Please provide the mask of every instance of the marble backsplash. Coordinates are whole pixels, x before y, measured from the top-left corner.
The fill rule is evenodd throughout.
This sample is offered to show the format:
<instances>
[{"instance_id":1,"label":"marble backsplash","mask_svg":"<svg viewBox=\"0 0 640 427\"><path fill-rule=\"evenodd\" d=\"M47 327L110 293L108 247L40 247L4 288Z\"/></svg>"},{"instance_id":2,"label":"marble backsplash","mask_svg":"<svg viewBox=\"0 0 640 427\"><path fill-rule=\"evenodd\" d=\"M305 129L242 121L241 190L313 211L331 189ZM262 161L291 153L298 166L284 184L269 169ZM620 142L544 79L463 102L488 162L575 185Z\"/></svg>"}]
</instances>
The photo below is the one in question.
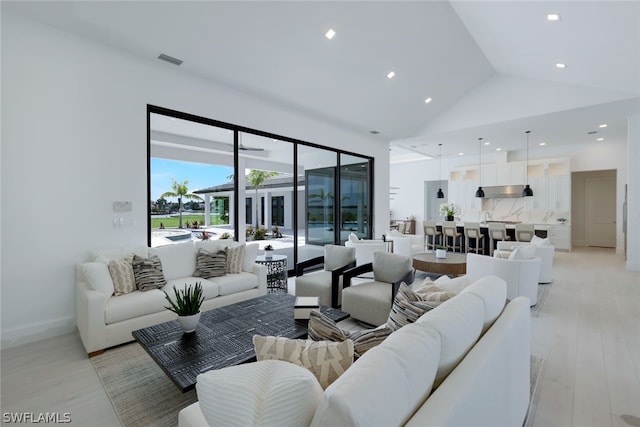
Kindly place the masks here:
<instances>
[{"instance_id":1,"label":"marble backsplash","mask_svg":"<svg viewBox=\"0 0 640 427\"><path fill-rule=\"evenodd\" d=\"M509 221L519 221L524 223L543 224L559 224L558 219L562 218L566 219L566 224L570 224L571 220L571 213L566 211L538 210L529 209L526 204L527 200L524 198L493 198L482 200L482 210L467 210L461 213L458 220L460 221L481 222L487 219Z\"/></svg>"}]
</instances>

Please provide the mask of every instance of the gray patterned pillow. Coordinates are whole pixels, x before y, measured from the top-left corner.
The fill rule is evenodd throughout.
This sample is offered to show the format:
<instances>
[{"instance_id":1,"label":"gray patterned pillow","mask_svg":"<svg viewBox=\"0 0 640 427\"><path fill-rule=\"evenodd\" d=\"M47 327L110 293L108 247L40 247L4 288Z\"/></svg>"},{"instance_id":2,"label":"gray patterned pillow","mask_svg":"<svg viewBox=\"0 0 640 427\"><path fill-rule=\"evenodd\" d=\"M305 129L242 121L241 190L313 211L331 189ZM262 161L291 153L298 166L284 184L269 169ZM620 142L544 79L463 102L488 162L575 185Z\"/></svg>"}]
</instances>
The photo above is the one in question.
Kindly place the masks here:
<instances>
[{"instance_id":1,"label":"gray patterned pillow","mask_svg":"<svg viewBox=\"0 0 640 427\"><path fill-rule=\"evenodd\" d=\"M308 338L315 341L329 341L340 342L349 339L353 340L355 357L359 358L367 351L383 342L393 331L393 330L386 325L373 329L366 329L349 332L342 329L331 319L320 312L316 311L312 311L310 315L308 330Z\"/></svg>"},{"instance_id":2,"label":"gray patterned pillow","mask_svg":"<svg viewBox=\"0 0 640 427\"><path fill-rule=\"evenodd\" d=\"M241 273L244 259L245 245L243 244L238 246L232 247L228 247L226 250L227 261L226 268L226 273L237 274Z\"/></svg>"},{"instance_id":3,"label":"gray patterned pillow","mask_svg":"<svg viewBox=\"0 0 640 427\"><path fill-rule=\"evenodd\" d=\"M354 349L352 341L336 342L289 339L285 337L264 336L254 335L253 342L257 361L266 360L283 360L306 368L314 374L324 390L353 364L354 356Z\"/></svg>"},{"instance_id":4,"label":"gray patterned pillow","mask_svg":"<svg viewBox=\"0 0 640 427\"><path fill-rule=\"evenodd\" d=\"M159 288L167 284L163 274L161 261L158 256L154 255L149 258L144 258L134 254L132 264L136 287L141 291L146 291Z\"/></svg>"},{"instance_id":5,"label":"gray patterned pillow","mask_svg":"<svg viewBox=\"0 0 640 427\"><path fill-rule=\"evenodd\" d=\"M400 287L396 295L388 318L387 325L394 331L410 323L414 322L425 313L439 305L439 302L428 302L423 300L420 295L415 292L403 282Z\"/></svg>"},{"instance_id":6,"label":"gray patterned pillow","mask_svg":"<svg viewBox=\"0 0 640 427\"><path fill-rule=\"evenodd\" d=\"M130 254L121 260L111 260L108 264L108 269L112 279L114 287L114 295L117 296L127 294L136 290L136 286L132 263L134 255Z\"/></svg>"},{"instance_id":7,"label":"gray patterned pillow","mask_svg":"<svg viewBox=\"0 0 640 427\"><path fill-rule=\"evenodd\" d=\"M219 277L226 274L227 255L225 250L219 250L215 252L209 252L201 248L198 251L196 259L196 268L193 274L194 277L210 278L211 277Z\"/></svg>"}]
</instances>

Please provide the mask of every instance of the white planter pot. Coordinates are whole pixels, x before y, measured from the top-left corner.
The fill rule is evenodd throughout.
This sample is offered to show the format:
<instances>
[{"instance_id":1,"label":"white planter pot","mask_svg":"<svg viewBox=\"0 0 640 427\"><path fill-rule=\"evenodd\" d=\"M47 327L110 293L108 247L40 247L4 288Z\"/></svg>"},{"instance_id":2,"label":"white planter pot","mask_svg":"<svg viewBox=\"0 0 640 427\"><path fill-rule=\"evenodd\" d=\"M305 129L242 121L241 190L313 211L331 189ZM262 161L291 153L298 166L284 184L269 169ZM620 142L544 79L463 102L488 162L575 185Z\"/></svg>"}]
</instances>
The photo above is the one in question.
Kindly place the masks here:
<instances>
[{"instance_id":1,"label":"white planter pot","mask_svg":"<svg viewBox=\"0 0 640 427\"><path fill-rule=\"evenodd\" d=\"M201 315L201 311L196 314L187 316L178 316L178 321L183 331L183 332L187 333L194 332L199 322Z\"/></svg>"},{"instance_id":2,"label":"white planter pot","mask_svg":"<svg viewBox=\"0 0 640 427\"><path fill-rule=\"evenodd\" d=\"M436 249L435 255L436 253L436 258L446 258L447 251L444 249Z\"/></svg>"},{"instance_id":3,"label":"white planter pot","mask_svg":"<svg viewBox=\"0 0 640 427\"><path fill-rule=\"evenodd\" d=\"M267 259L272 259L274 251L266 250L264 252L266 260Z\"/></svg>"}]
</instances>

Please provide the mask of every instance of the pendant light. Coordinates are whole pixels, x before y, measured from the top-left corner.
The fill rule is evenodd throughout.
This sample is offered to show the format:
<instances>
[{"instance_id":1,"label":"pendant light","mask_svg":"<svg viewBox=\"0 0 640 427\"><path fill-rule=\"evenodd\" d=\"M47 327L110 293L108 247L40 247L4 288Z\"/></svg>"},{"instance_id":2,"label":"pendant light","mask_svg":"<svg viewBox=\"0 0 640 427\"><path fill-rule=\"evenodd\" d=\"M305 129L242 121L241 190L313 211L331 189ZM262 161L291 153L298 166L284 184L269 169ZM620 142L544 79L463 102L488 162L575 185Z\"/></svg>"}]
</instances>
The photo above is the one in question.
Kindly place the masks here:
<instances>
[{"instance_id":1,"label":"pendant light","mask_svg":"<svg viewBox=\"0 0 640 427\"><path fill-rule=\"evenodd\" d=\"M438 189L437 196L438 199L444 199L445 197L441 187L441 163L442 149L442 145L440 142L439 147L439 172L440 188Z\"/></svg>"},{"instance_id":2,"label":"pendant light","mask_svg":"<svg viewBox=\"0 0 640 427\"><path fill-rule=\"evenodd\" d=\"M526 159L525 174L526 184L524 189L522 193L522 197L530 197L534 195L534 194L528 183L528 170L529 148L529 135L531 131L527 130L529 131L524 132L526 133L527 144Z\"/></svg>"},{"instance_id":3,"label":"pendant light","mask_svg":"<svg viewBox=\"0 0 640 427\"><path fill-rule=\"evenodd\" d=\"M475 194L475 197L480 198L484 198L485 194L482 188L481 183L481 167L482 169L481 160L482 140L484 138L478 138L479 140L479 186Z\"/></svg>"}]
</instances>

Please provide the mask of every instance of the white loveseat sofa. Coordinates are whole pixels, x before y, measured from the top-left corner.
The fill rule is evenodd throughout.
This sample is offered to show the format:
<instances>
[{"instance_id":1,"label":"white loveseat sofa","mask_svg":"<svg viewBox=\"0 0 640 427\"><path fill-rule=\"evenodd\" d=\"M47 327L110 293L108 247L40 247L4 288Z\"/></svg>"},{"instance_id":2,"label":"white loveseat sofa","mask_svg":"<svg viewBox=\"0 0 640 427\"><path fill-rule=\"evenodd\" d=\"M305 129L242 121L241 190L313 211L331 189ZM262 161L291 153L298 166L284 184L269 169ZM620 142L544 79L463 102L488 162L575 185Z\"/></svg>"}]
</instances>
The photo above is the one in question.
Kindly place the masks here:
<instances>
[{"instance_id":1,"label":"white loveseat sofa","mask_svg":"<svg viewBox=\"0 0 640 427\"><path fill-rule=\"evenodd\" d=\"M199 247L209 251L215 251L224 247L237 247L241 243L225 240L207 241L201 241L180 243L151 248L143 247L100 251L93 254L90 261L77 265L76 304L76 322L82 342L90 357L109 347L132 341L131 331L167 321L173 320L178 316L164 307L168 305L163 290L172 296L174 287L181 289L187 284L201 282L205 299L200 310L204 311L267 294L266 267L255 263L258 247L257 243L246 245L240 273L205 279L193 276L196 266L196 255ZM132 253L145 258L155 255L159 257L167 284L161 289L154 289L143 292L138 290L119 296L114 296L114 286L106 266L110 260L119 260Z\"/></svg>"},{"instance_id":2,"label":"white loveseat sofa","mask_svg":"<svg viewBox=\"0 0 640 427\"><path fill-rule=\"evenodd\" d=\"M505 306L506 282L492 275L470 284L458 295L420 317L417 322L403 327L389 336L382 344L368 351L322 393L304 415L301 407L291 408L291 415L295 413L296 425L327 426L421 426L492 426L521 426L526 416L530 395L530 312L528 298L518 297ZM212 419L208 409L220 398L204 387L197 387L199 401L183 409L179 415L179 427L209 426L207 418ZM234 391L241 387L249 394L244 401L251 401L256 385L243 383L227 377ZM211 382L211 376L223 376L225 369L202 374L204 383ZM260 408L270 415L288 408ZM249 414L259 423L261 413ZM224 425L235 425L229 419Z\"/></svg>"}]
</instances>

